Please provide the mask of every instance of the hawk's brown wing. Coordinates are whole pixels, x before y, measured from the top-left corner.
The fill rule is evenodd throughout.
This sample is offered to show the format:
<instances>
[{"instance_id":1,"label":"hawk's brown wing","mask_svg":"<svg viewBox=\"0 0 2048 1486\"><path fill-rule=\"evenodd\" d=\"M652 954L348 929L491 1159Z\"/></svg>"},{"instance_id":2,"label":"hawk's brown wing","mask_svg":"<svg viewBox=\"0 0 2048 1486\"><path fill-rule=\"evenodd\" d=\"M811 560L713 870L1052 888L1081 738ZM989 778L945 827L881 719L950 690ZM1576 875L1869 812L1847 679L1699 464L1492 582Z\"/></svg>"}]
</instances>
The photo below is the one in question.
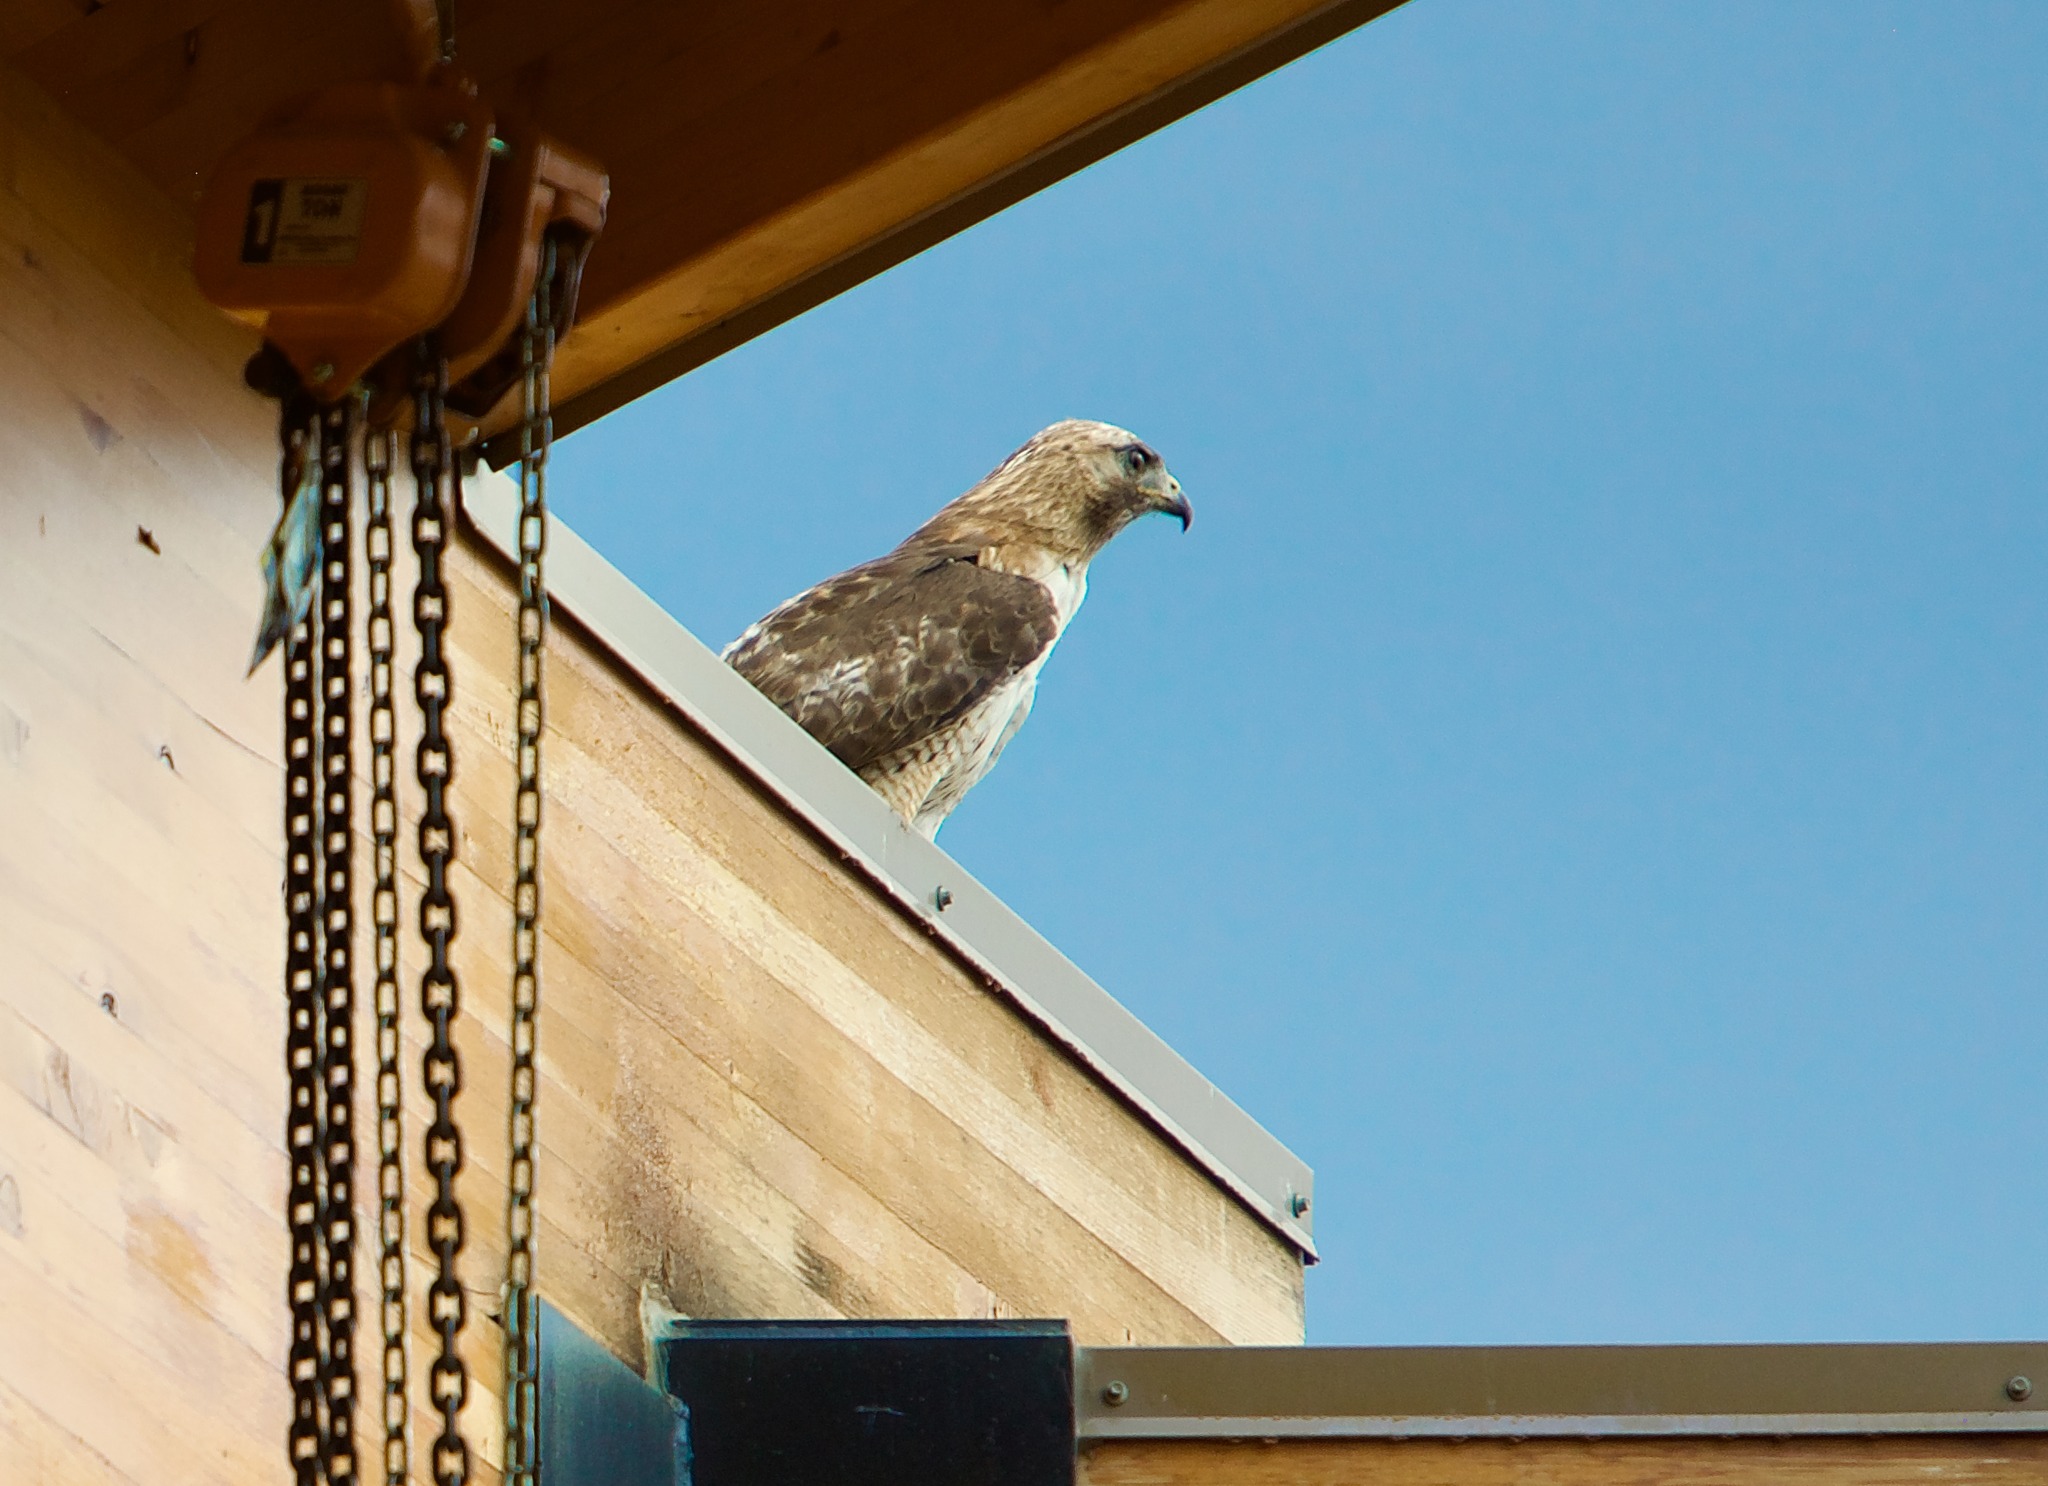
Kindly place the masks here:
<instances>
[{"instance_id":1,"label":"hawk's brown wing","mask_svg":"<svg viewBox=\"0 0 2048 1486\"><path fill-rule=\"evenodd\" d=\"M1043 654L1058 634L1056 612L1047 588L1033 580L981 567L974 560L977 548L965 545L900 549L821 583L771 612L728 647L725 660L855 771L939 730Z\"/></svg>"}]
</instances>

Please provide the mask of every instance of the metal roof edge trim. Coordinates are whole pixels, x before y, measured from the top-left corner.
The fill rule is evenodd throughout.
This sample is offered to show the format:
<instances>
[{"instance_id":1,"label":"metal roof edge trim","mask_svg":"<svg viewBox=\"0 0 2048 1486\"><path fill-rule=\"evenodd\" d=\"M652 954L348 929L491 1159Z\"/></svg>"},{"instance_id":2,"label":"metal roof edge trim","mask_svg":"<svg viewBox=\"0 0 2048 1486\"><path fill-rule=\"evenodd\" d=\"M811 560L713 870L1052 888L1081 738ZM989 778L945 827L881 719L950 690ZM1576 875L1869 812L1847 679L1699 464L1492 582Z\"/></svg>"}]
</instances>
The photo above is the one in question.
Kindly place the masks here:
<instances>
[{"instance_id":1,"label":"metal roof edge trim","mask_svg":"<svg viewBox=\"0 0 2048 1486\"><path fill-rule=\"evenodd\" d=\"M1470 1439L1705 1437L1863 1436L1889 1434L2048 1434L2048 1420L2040 1416L1983 1411L1840 1414L1445 1416L1210 1416L1164 1419L1087 1419L1078 1430L1083 1443L1139 1440Z\"/></svg>"},{"instance_id":2,"label":"metal roof edge trim","mask_svg":"<svg viewBox=\"0 0 2048 1486\"><path fill-rule=\"evenodd\" d=\"M1078 1347L1075 1370L1077 1429L1082 1440L1362 1439L1939 1434L2048 1434L2048 1342L1986 1342L1538 1346Z\"/></svg>"},{"instance_id":3,"label":"metal roof edge trim","mask_svg":"<svg viewBox=\"0 0 2048 1486\"><path fill-rule=\"evenodd\" d=\"M549 598L957 955L1141 1113L1228 1192L1300 1252L1306 1262L1315 1263L1312 1169L940 848L909 830L873 791L570 528L550 520L545 580ZM469 525L504 559L517 562L517 485L503 473L481 472L463 481L461 509Z\"/></svg>"}]
</instances>

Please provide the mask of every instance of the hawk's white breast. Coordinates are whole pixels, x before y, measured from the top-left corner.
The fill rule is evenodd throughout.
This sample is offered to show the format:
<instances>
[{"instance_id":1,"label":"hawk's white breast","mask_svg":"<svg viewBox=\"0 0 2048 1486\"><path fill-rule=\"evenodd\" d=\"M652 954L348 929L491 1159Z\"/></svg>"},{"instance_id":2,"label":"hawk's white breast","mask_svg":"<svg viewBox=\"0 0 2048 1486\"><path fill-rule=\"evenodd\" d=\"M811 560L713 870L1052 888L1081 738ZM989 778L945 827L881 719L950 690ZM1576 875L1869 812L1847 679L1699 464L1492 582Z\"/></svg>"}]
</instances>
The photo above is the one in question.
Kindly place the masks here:
<instances>
[{"instance_id":1,"label":"hawk's white breast","mask_svg":"<svg viewBox=\"0 0 2048 1486\"><path fill-rule=\"evenodd\" d=\"M914 806L914 826L930 839L971 787L988 773L1030 713L1038 675L1086 595L1086 564L1058 564L1046 557L1034 563L1027 561L1012 567L995 560L986 565L1030 577L1048 588L1055 610L1055 635L1044 651L1015 676L1000 685L959 720L927 741L935 748L926 765L931 783Z\"/></svg>"}]
</instances>

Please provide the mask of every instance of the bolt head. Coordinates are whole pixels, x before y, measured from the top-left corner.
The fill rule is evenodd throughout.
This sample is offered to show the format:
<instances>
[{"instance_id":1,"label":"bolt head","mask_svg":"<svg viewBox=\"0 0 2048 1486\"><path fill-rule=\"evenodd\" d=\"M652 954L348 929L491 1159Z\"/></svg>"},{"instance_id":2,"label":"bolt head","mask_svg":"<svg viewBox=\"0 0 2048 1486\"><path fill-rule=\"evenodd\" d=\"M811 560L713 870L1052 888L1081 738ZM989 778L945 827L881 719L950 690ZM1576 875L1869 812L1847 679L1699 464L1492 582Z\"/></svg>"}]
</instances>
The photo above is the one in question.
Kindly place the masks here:
<instances>
[{"instance_id":1,"label":"bolt head","mask_svg":"<svg viewBox=\"0 0 2048 1486\"><path fill-rule=\"evenodd\" d=\"M954 896L950 889L940 885L934 892L934 903L938 911L942 912L946 910L954 900Z\"/></svg>"},{"instance_id":2,"label":"bolt head","mask_svg":"<svg viewBox=\"0 0 2048 1486\"><path fill-rule=\"evenodd\" d=\"M1103 1402L1112 1407L1120 1407L1129 1400L1129 1387L1118 1379L1107 1384L1102 1391Z\"/></svg>"},{"instance_id":3,"label":"bolt head","mask_svg":"<svg viewBox=\"0 0 2048 1486\"><path fill-rule=\"evenodd\" d=\"M1308 1212L1310 1205L1310 1200L1305 1194L1295 1193L1288 1198L1288 1209L1291 1215L1296 1218L1302 1217Z\"/></svg>"},{"instance_id":4,"label":"bolt head","mask_svg":"<svg viewBox=\"0 0 2048 1486\"><path fill-rule=\"evenodd\" d=\"M2030 1379L2023 1375L2015 1375L2006 1382L2005 1389L2007 1396L2015 1402L2025 1401L2032 1395L2033 1387Z\"/></svg>"}]
</instances>

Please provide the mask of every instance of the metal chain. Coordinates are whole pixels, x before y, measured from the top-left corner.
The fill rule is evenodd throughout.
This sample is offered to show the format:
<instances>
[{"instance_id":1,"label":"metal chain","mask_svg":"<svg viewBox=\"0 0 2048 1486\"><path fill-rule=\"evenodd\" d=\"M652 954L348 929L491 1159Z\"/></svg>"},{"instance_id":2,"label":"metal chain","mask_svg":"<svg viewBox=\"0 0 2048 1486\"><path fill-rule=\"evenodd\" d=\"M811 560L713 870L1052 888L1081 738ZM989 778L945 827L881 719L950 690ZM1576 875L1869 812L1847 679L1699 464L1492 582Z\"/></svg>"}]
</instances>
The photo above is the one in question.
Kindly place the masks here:
<instances>
[{"instance_id":1,"label":"metal chain","mask_svg":"<svg viewBox=\"0 0 2048 1486\"><path fill-rule=\"evenodd\" d=\"M356 1479L354 1326L355 1310L354 1118L353 813L352 541L350 467L354 404L343 400L319 414L321 558L318 631L320 719L319 911L321 934L319 1061L324 1097L319 1129L324 1165L320 1207L323 1249L321 1309L325 1333L321 1373L325 1418L324 1475L333 1486L351 1486Z\"/></svg>"},{"instance_id":2,"label":"metal chain","mask_svg":"<svg viewBox=\"0 0 2048 1486\"><path fill-rule=\"evenodd\" d=\"M428 1210L427 1239L436 1256L437 1272L429 1288L428 1318L439 1336L439 1349L430 1366L430 1393L442 1423L431 1454L437 1486L463 1486L470 1471L470 1450L460 1431L459 1414L467 1399L468 1377L458 1344L466 1319L466 1299L457 1274L457 1258L464 1244L464 1222L454 1186L462 1164L461 1136L451 1114L461 1085L460 1064L450 1036L460 994L448 953L458 925L448 876L455 849L455 831L447 809L454 757L445 729L445 713L452 700L445 644L448 607L442 560L452 518L447 482L454 463L445 421L446 365L431 342L422 341L417 357L411 460L417 487L412 538L419 565L413 613L422 648L415 672L415 693L422 715L422 734L415 761L422 798L418 845L425 881L418 918L428 957L421 981L422 1010L430 1026L430 1043L423 1060L423 1079L434 1108L423 1151L435 1183L435 1197Z\"/></svg>"},{"instance_id":3,"label":"metal chain","mask_svg":"<svg viewBox=\"0 0 2048 1486\"><path fill-rule=\"evenodd\" d=\"M511 1063L509 1134L505 1479L508 1486L535 1486L538 1457L538 1325L535 1280L535 1119L540 891L539 836L541 820L540 748L543 724L542 669L548 615L542 568L546 534L545 477L551 434L549 373L554 346L551 286L557 260L554 241L545 240L534 295L528 307L522 344L521 501L519 527L518 677L512 950Z\"/></svg>"},{"instance_id":4,"label":"metal chain","mask_svg":"<svg viewBox=\"0 0 2048 1486\"><path fill-rule=\"evenodd\" d=\"M286 1057L288 1081L285 1145L288 1162L287 1218L290 1248L287 1292L292 1332L287 1364L293 1399L287 1452L300 1486L318 1486L322 1461L321 1203L320 968L317 844L318 756L315 715L316 667L316 620L310 614L290 627L284 646L284 802L286 953ZM299 398L287 397L281 405L280 426L282 496L288 510L309 462L318 457L310 410Z\"/></svg>"},{"instance_id":5,"label":"metal chain","mask_svg":"<svg viewBox=\"0 0 2048 1486\"><path fill-rule=\"evenodd\" d=\"M393 554L390 479L395 453L393 434L366 428L364 450L367 497L368 619L373 863L375 878L371 902L375 949L379 1221L385 1486L406 1486L409 1475L409 1362L402 1104L397 871L396 725L393 691L395 633L391 605Z\"/></svg>"}]
</instances>

